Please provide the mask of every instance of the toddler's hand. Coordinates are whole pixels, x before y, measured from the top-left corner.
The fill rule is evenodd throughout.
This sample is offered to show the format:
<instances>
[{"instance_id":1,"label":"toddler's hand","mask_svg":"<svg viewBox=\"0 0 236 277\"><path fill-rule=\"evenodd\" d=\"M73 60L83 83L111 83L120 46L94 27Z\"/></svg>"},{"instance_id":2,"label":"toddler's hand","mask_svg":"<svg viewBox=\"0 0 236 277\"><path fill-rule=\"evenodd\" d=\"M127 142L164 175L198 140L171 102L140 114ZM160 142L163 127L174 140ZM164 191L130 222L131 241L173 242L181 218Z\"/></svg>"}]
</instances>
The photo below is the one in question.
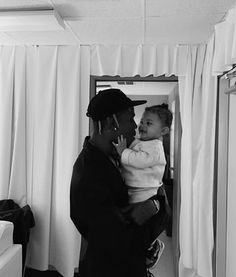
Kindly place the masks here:
<instances>
[{"instance_id":1,"label":"toddler's hand","mask_svg":"<svg viewBox=\"0 0 236 277\"><path fill-rule=\"evenodd\" d=\"M125 148L126 150L127 146L126 138L123 137L123 135L120 136L122 137L118 137L118 142L117 144L113 142L112 142L114 146L116 149L117 153L121 156L121 155Z\"/></svg>"}]
</instances>

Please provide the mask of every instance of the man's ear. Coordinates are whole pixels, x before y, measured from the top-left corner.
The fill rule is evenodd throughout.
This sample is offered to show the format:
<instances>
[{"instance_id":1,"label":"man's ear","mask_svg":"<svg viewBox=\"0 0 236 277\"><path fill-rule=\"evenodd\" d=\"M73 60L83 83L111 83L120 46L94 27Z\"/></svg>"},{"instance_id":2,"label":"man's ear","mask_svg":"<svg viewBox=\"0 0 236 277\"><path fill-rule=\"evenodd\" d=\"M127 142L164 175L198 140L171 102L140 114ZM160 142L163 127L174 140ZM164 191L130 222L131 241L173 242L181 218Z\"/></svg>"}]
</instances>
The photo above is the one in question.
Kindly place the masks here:
<instances>
[{"instance_id":1,"label":"man's ear","mask_svg":"<svg viewBox=\"0 0 236 277\"><path fill-rule=\"evenodd\" d=\"M164 127L163 129L162 127L161 134L163 136L169 134L170 130L169 127Z\"/></svg>"},{"instance_id":2,"label":"man's ear","mask_svg":"<svg viewBox=\"0 0 236 277\"><path fill-rule=\"evenodd\" d=\"M104 121L104 129L111 132L112 131L114 131L114 122L113 118L109 117L107 117Z\"/></svg>"}]
</instances>

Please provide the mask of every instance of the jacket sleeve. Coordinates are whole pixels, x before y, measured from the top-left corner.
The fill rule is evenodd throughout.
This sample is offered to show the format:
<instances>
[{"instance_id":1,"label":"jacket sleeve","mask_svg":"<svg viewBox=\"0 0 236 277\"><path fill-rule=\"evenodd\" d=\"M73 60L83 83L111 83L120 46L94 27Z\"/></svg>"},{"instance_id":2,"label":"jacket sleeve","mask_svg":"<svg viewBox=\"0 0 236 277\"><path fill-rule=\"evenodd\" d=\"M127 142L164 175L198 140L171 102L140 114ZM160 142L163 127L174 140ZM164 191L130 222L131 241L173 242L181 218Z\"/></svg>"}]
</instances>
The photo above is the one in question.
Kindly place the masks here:
<instances>
[{"instance_id":1,"label":"jacket sleeve","mask_svg":"<svg viewBox=\"0 0 236 277\"><path fill-rule=\"evenodd\" d=\"M88 276L96 276L100 277L109 276L112 271L113 277L128 277L133 276L138 277L142 277L146 276L146 266L145 262L146 256L146 237L145 239L146 226L137 226L134 224L128 224L123 221L120 210L128 204L128 196L127 189L119 172L110 161L102 157L96 160L92 159L89 161L89 167L85 167L82 156L79 164L74 166L70 192L71 202L71 218L80 233L85 237L88 242L86 257L89 262L87 268ZM88 164L88 159L85 164Z\"/></svg>"},{"instance_id":2,"label":"jacket sleeve","mask_svg":"<svg viewBox=\"0 0 236 277\"><path fill-rule=\"evenodd\" d=\"M70 197L70 215L71 219L79 232L81 233L83 237L87 238L89 230L91 230L91 225L99 226L109 224L111 220L116 222L117 225L123 225L127 224L127 223L119 208L115 204L108 185L104 185L104 180L100 180L99 176L95 174L95 175L88 174L83 177L80 181L83 186L78 186L77 184L79 177L79 173L75 165L73 172L71 184ZM89 185L91 182L93 185Z\"/></svg>"}]
</instances>

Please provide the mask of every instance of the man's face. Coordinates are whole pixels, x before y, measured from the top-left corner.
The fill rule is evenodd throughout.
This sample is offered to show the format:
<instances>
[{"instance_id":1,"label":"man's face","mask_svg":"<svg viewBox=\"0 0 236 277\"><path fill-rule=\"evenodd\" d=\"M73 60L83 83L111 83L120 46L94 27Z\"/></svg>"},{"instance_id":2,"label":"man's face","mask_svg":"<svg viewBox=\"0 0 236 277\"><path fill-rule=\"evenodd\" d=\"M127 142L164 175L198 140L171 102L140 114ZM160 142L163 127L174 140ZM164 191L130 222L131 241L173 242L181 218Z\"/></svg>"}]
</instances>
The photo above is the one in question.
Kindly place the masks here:
<instances>
[{"instance_id":1,"label":"man's face","mask_svg":"<svg viewBox=\"0 0 236 277\"><path fill-rule=\"evenodd\" d=\"M135 130L137 127L137 126L134 120L135 113L134 112L134 108L130 108L127 110L123 111L118 114L117 113L117 117L119 125L118 132L118 136L123 135L127 142L127 146L129 146L132 142L134 139L136 133Z\"/></svg>"}]
</instances>

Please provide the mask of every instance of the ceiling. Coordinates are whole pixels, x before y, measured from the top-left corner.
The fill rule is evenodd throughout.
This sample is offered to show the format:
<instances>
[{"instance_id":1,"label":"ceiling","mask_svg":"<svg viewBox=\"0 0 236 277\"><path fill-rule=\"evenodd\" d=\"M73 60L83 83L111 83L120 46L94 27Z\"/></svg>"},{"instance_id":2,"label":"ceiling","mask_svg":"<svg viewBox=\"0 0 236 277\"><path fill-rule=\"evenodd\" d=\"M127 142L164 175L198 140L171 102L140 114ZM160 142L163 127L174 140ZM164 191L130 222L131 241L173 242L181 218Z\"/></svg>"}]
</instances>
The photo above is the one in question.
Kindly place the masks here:
<instances>
[{"instance_id":1,"label":"ceiling","mask_svg":"<svg viewBox=\"0 0 236 277\"><path fill-rule=\"evenodd\" d=\"M146 44L166 43L170 44L183 43L199 43L206 42L214 31L214 25L222 21L229 9L235 6L236 0L0 0L0 10L33 9L37 9L54 8L61 16L65 22L66 26L65 30L59 31L22 31L0 32L0 44L40 44L48 45L81 44Z\"/></svg>"}]
</instances>

